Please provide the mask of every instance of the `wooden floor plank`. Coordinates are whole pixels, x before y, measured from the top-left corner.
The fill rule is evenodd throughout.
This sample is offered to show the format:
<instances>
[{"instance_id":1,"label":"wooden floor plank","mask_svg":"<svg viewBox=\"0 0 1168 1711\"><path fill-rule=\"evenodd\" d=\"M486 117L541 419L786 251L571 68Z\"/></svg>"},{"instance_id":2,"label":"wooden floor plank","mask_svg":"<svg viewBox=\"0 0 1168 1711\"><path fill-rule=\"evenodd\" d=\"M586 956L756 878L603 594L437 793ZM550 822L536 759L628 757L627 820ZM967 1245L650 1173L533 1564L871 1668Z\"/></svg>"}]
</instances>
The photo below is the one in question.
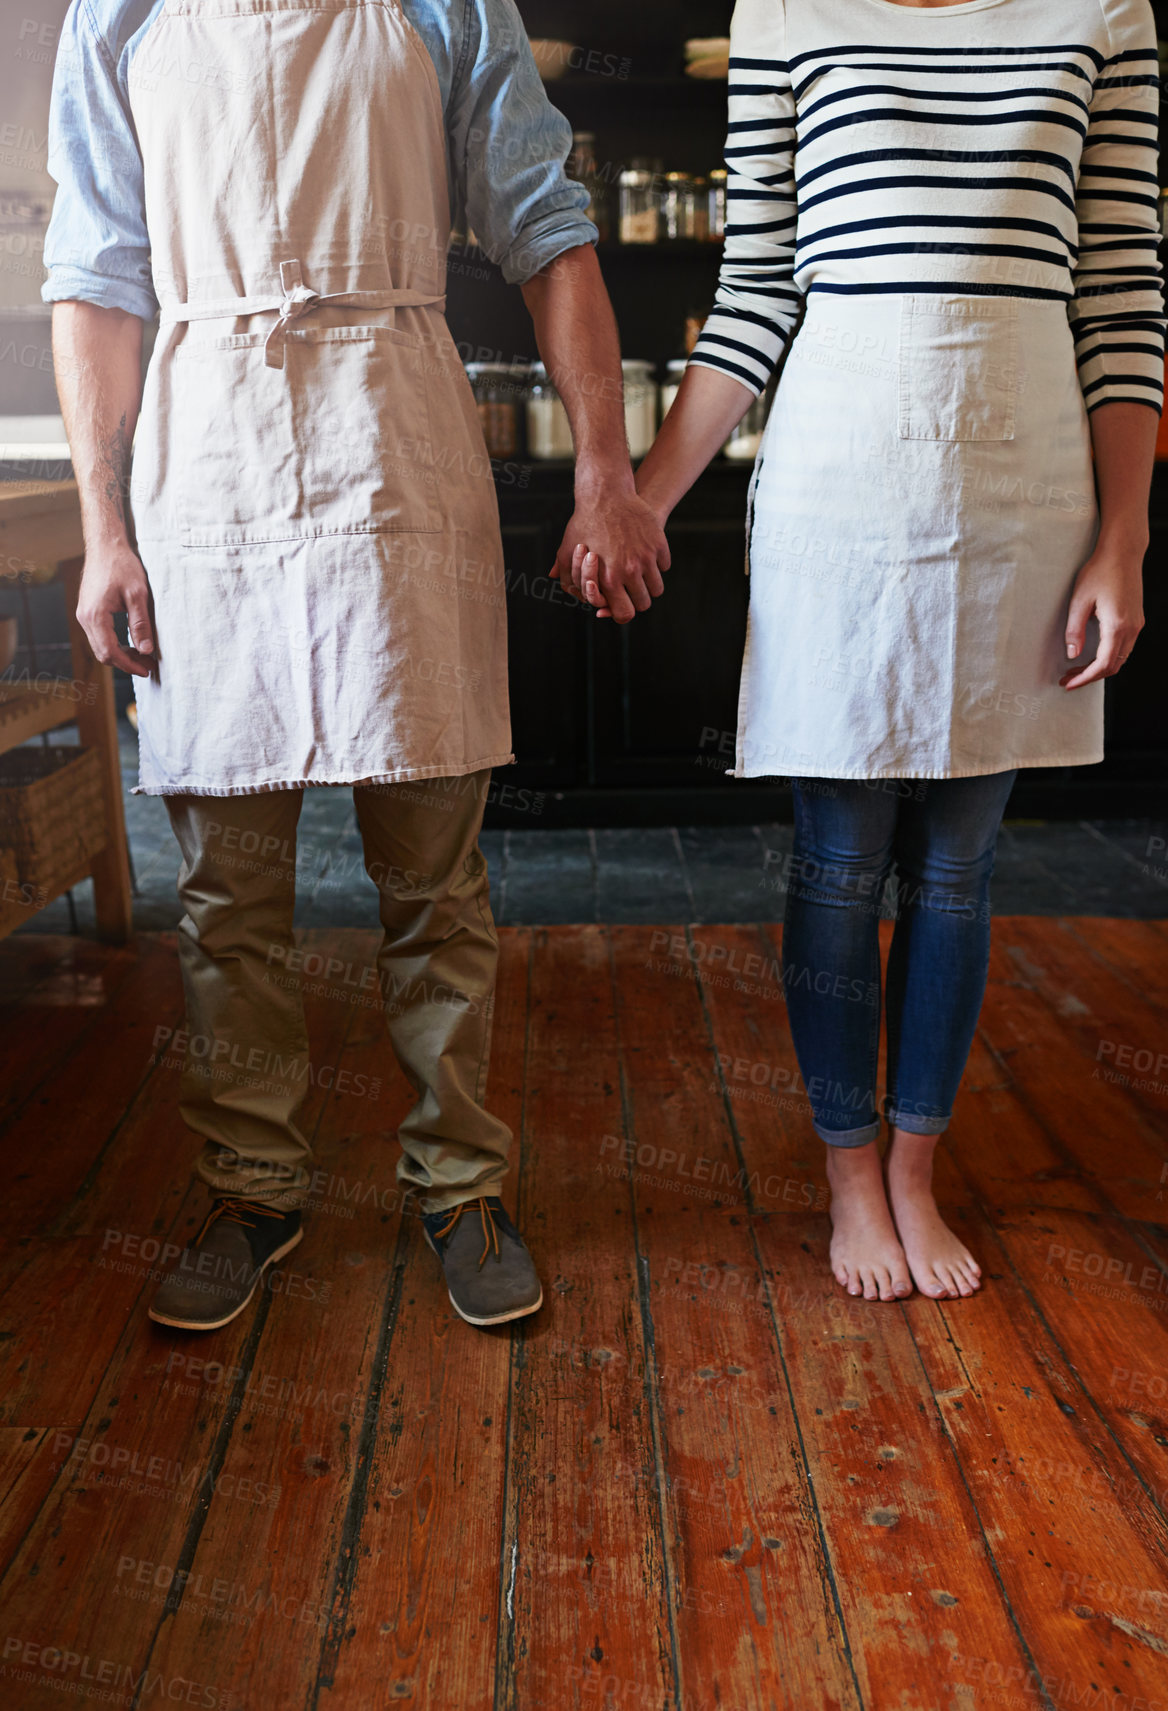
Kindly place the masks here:
<instances>
[{"instance_id":1,"label":"wooden floor plank","mask_svg":"<svg viewBox=\"0 0 1168 1711\"><path fill-rule=\"evenodd\" d=\"M613 928L614 1003L619 1017L622 1074L626 1083L639 1249L653 1286L651 1298L662 1463L668 1478L666 1515L684 1706L732 1703L743 1708L859 1705L853 1648L840 1620L838 1582L825 1554L817 1502L786 1383L768 1288L747 1217L675 1191L676 1156L707 1160L715 1178L740 1167L721 1096L711 1084L709 1041L696 983L663 975L654 964L650 928ZM708 1383L712 1374L746 1380L723 1388Z\"/></svg>"},{"instance_id":2,"label":"wooden floor plank","mask_svg":"<svg viewBox=\"0 0 1168 1711\"><path fill-rule=\"evenodd\" d=\"M113 1354L99 1376L92 1399L78 1386L84 1416L81 1426L53 1433L52 1451L58 1477L0 1585L13 1630L37 1635L51 1610L53 1629L44 1642L113 1660L119 1670L135 1673L151 1667L154 1634L164 1616L116 1589L139 1570L117 1571L125 1557L179 1571L211 1507L218 1502L236 1516L253 1507L270 1514L292 1494L280 1492L280 1473L261 1456L246 1476L225 1475L224 1462L249 1371L275 1292L274 1279L256 1308L220 1331L195 1339L151 1325L144 1310L156 1286L140 1240L124 1275L137 1287L127 1317L106 1324L116 1337ZM163 1386L169 1357L193 1343L242 1375L231 1385L210 1386L197 1400L172 1394ZM316 1060L335 1063L352 1015L348 1007L318 999L307 1005ZM125 1181L136 1156L150 1158L150 1135L124 1123L114 1140L119 1150L106 1167ZM190 1183L173 1224L156 1239L186 1240L206 1211L207 1190ZM323 1280L309 1267L296 1265L297 1250L281 1270L281 1289L296 1275L300 1298L318 1299ZM306 1130L311 1134L328 1093L315 1083L306 1101ZM60 1701L51 1681L42 1689L29 1687L29 1708ZM20 1280L11 1285L5 1307L20 1312ZM58 1349L41 1349L41 1360L63 1366ZM124 1218L121 1227L145 1240L146 1230ZM171 1169L184 1178L188 1162Z\"/></svg>"},{"instance_id":3,"label":"wooden floor plank","mask_svg":"<svg viewBox=\"0 0 1168 1711\"><path fill-rule=\"evenodd\" d=\"M450 1306L436 1258L423 1240L417 1203L411 1200L409 1211L387 1222L383 1257L391 1317L376 1414L367 1414L367 1434L339 1559L339 1584L321 1651L320 1707L396 1700L488 1711L493 1699L511 1342L507 1329L484 1334L467 1327ZM502 932L488 1104L520 1137L530 929ZM514 1211L515 1172L507 1181L505 1200Z\"/></svg>"},{"instance_id":4,"label":"wooden floor plank","mask_svg":"<svg viewBox=\"0 0 1168 1711\"><path fill-rule=\"evenodd\" d=\"M56 1471L51 1461L51 1436L54 1428L4 1425L0 1427L0 1565L10 1560L34 1521L56 1477Z\"/></svg>"},{"instance_id":5,"label":"wooden floor plank","mask_svg":"<svg viewBox=\"0 0 1168 1711\"><path fill-rule=\"evenodd\" d=\"M182 998L173 940L169 934L146 938L134 981L122 984L103 1007L103 1027L84 1031L55 1078L20 1109L6 1130L6 1145L15 1161L0 1214L0 1228L15 1233L34 1227L62 1235L81 1233L67 1222L67 1212L103 1149L122 1123L134 1097L152 1078L155 1029L177 1026L182 1013ZM81 991L78 1006L89 1010L90 988ZM71 970L66 991L74 989Z\"/></svg>"},{"instance_id":6,"label":"wooden floor plank","mask_svg":"<svg viewBox=\"0 0 1168 1711\"><path fill-rule=\"evenodd\" d=\"M992 1047L1023 1104L1079 1169L1097 1185L1109 1204L1122 1214L1138 1218L1146 1215L1150 1196L1156 1189L1165 1158L1162 1127L1154 1116L1093 1074L1098 1065L1082 1053L1069 1020L1058 1016L1036 998L999 941L991 952L990 976L980 1020L981 1035Z\"/></svg>"},{"instance_id":7,"label":"wooden floor plank","mask_svg":"<svg viewBox=\"0 0 1168 1711\"><path fill-rule=\"evenodd\" d=\"M1168 1314L1168 1271L1149 1253L1138 1232L1117 1219L1046 1210L1000 1228L997 1235L1020 1285L1028 1289L1062 1354L1059 1360L1072 1368L1087 1397L1074 1399L1075 1409L1100 1412L1128 1464L1115 1472L1115 1484L1125 1490L1143 1482L1145 1498L1133 1505L1159 1536L1160 1525L1151 1511L1168 1514Z\"/></svg>"},{"instance_id":8,"label":"wooden floor plank","mask_svg":"<svg viewBox=\"0 0 1168 1711\"><path fill-rule=\"evenodd\" d=\"M104 1025L104 1011L127 980L138 975L141 954L131 946L109 947L85 939L55 940L42 957L28 959L30 978L20 986L19 997L11 987L0 1000L0 1124L9 1125L18 1109L43 1086L52 1102L54 1087L84 1033ZM32 974L39 961L41 974Z\"/></svg>"},{"instance_id":9,"label":"wooden floor plank","mask_svg":"<svg viewBox=\"0 0 1168 1711\"><path fill-rule=\"evenodd\" d=\"M58 1648L99 1663L139 1706L210 1694L319 1711L413 1700L443 1711L996 1711L1010 1704L1146 1711L1168 1697L1168 1151L1159 1092L1099 1076L1101 1039L1150 1051L1162 1034L1168 939L1161 923L999 920L983 1024L937 1165L941 1204L984 1264L986 1288L970 1302L849 1302L828 1275L823 1157L791 1044L772 928L568 928L504 933L490 1100L521 1137L522 1161L506 1188L545 1280L544 1311L509 1331L477 1333L454 1316L416 1218L397 1202L395 1126L410 1096L392 1068L381 1015L318 992L309 1002L313 1062L385 1077L379 1100L315 1086L307 1104L323 1198L287 1266L316 1289L272 1292L241 1323L207 1339L160 1333L143 1316L154 1285L141 1243L189 1234L207 1203L186 1175L198 1144L177 1119L178 1071L144 1063L159 1017L179 1013L172 935L120 949L4 941L0 977L31 1000L0 1050L24 1091L5 1135L21 1168L0 1279L0 1597L35 1662L0 1660L0 1705L40 1711L86 1685L45 1660ZM372 962L376 934L314 933L305 945ZM41 1008L55 1084L38 1083L32 1009ZM134 1256L107 1248L109 1228L135 1237Z\"/></svg>"},{"instance_id":10,"label":"wooden floor plank","mask_svg":"<svg viewBox=\"0 0 1168 1711\"><path fill-rule=\"evenodd\" d=\"M1062 1030L1074 1041L1076 1062L1091 1063L1091 1080L1102 1080L1121 1091L1120 1105L1135 1104L1150 1118L1161 1139L1161 1169L1168 1160L1168 1021L1132 986L1112 971L1103 960L1084 953L1084 943L1061 923L1019 919L1010 921L999 935L999 947L1056 1018Z\"/></svg>"},{"instance_id":11,"label":"wooden floor plank","mask_svg":"<svg viewBox=\"0 0 1168 1711\"><path fill-rule=\"evenodd\" d=\"M1168 1015L1168 947L1160 924L1141 920L1075 917L1059 923L1063 930L1090 949L1094 956L1112 969L1152 1006Z\"/></svg>"},{"instance_id":12,"label":"wooden floor plank","mask_svg":"<svg viewBox=\"0 0 1168 1711\"><path fill-rule=\"evenodd\" d=\"M823 1144L812 1131L809 1112L784 1125L797 1131L776 1146L774 1109L761 1101L732 1102L756 1218L754 1223L779 1315L786 1373L807 1455L866 1706L929 1707L953 1649L1027 1661L990 1564L977 1544L977 1518L960 1468L943 1433L937 1402L918 1358L908 1322L896 1304L854 1302L841 1293L829 1271L829 1223L818 1192ZM789 1035L777 982L764 972L762 980L703 984L712 1045L729 1087L742 1053L753 1050L763 1065L785 1060ZM718 929L741 965L761 941L752 928ZM817 1169L790 1176L793 1159L817 1154Z\"/></svg>"},{"instance_id":13,"label":"wooden floor plank","mask_svg":"<svg viewBox=\"0 0 1168 1711\"><path fill-rule=\"evenodd\" d=\"M218 1685L246 1703L259 1670L272 1704L310 1704L334 1608L336 1565L353 1545L347 1525L353 1488L360 1484L369 1448L364 1431L371 1383L377 1381L382 1305L392 1290L394 1247L401 1219L395 1130L415 1097L394 1067L381 1010L354 1010L346 1042L333 1060L342 1087L380 1085L377 1098L327 1093L313 1140L320 1187L304 1214L305 1238L288 1261L288 1279L312 1278L316 1293L282 1292L273 1298L245 1379L246 1391L221 1464L227 1489L261 1481L280 1490L273 1505L213 1501L191 1557L183 1562L204 1595L186 1597L160 1634L150 1661L167 1677L194 1678L207 1655L216 1655ZM225 1380L202 1369L203 1342L177 1336L166 1366L175 1408L197 1412ZM383 1411L379 1428L392 1434L417 1415L413 1395L402 1416ZM377 1631L358 1622L359 1655L368 1658ZM205 1589L229 1586L221 1602L235 1615L231 1623ZM422 1375L416 1369L402 1376L407 1388Z\"/></svg>"},{"instance_id":14,"label":"wooden floor plank","mask_svg":"<svg viewBox=\"0 0 1168 1711\"><path fill-rule=\"evenodd\" d=\"M651 1428L648 1377L628 1184L607 1167L619 1151L623 1130L607 940L604 929L583 926L535 932L525 1090L522 1198L527 1226L544 1277L545 1305L519 1344L511 1416L496 1705L499 1711L620 1704L674 1706L675 1664L661 1526L661 1494Z\"/></svg>"},{"instance_id":15,"label":"wooden floor plank","mask_svg":"<svg viewBox=\"0 0 1168 1711\"><path fill-rule=\"evenodd\" d=\"M978 1508L986 1543L1027 1645L1032 1673L1018 1675L1014 1658L1002 1652L966 1653L957 1648L948 1679L976 1694L979 1681L1036 1695L1040 1680L1053 1704L1131 1704L1160 1695L1167 1684L1168 1622L1158 1597L1140 1597L1140 1589L1164 1586L1168 1544L1162 1516L1136 1493L1122 1454L1068 1371L1009 1266L990 1260L991 1286L969 1301L941 1304L915 1299L906 1310L918 1348ZM989 1254L995 1237L987 1224L977 1244ZM1090 1593L1091 1582L1116 1591L1111 1601ZM1075 1336L1076 1352L1094 1334L1081 1324ZM1046 1211L1043 1219L1073 1222L1073 1215Z\"/></svg>"}]
</instances>

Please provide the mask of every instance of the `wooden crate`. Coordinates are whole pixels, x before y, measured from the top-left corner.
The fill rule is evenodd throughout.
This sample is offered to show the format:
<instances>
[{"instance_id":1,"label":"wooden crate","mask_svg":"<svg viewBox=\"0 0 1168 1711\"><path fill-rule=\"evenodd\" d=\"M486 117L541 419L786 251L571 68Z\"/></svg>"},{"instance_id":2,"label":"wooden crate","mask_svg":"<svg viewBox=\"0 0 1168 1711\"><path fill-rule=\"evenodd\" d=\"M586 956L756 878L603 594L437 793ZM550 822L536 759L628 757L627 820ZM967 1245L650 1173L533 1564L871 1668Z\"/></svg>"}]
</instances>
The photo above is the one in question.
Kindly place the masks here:
<instances>
[{"instance_id":1,"label":"wooden crate","mask_svg":"<svg viewBox=\"0 0 1168 1711\"><path fill-rule=\"evenodd\" d=\"M61 745L49 747L27 746L0 753L0 845L13 851L20 883L52 896L75 877L108 842L108 826L97 750Z\"/></svg>"}]
</instances>

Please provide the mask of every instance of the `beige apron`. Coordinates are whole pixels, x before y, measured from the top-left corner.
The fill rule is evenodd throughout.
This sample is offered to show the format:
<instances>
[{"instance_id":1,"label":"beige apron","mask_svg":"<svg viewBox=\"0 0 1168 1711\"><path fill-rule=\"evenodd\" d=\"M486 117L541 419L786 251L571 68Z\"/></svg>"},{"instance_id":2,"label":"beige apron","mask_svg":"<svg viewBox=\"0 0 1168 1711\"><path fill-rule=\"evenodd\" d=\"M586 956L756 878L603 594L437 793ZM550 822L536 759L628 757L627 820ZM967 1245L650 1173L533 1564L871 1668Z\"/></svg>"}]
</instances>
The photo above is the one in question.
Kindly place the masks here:
<instances>
[{"instance_id":1,"label":"beige apron","mask_svg":"<svg viewBox=\"0 0 1168 1711\"><path fill-rule=\"evenodd\" d=\"M458 776L510 760L504 573L493 479L470 388L443 315L449 219L445 129L437 77L426 49L393 0L168 0L132 62L128 88L142 155L160 329L146 381L130 490L139 551L151 585L158 649L156 674L137 683L142 793L234 794L296 786Z\"/></svg>"}]
</instances>

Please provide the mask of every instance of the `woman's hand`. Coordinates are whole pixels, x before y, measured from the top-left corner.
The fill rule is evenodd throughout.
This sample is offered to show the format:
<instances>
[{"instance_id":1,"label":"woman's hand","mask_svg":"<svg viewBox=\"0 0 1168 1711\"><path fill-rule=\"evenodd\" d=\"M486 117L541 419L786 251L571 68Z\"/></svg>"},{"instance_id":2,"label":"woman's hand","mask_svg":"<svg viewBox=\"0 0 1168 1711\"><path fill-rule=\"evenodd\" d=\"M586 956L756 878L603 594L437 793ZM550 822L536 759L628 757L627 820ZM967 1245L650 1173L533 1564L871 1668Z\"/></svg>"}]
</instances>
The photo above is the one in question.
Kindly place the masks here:
<instances>
[{"instance_id":1,"label":"woman's hand","mask_svg":"<svg viewBox=\"0 0 1168 1711\"><path fill-rule=\"evenodd\" d=\"M1070 604L1065 635L1068 656L1075 659L1083 649L1088 621L1094 615L1099 627L1099 647L1091 664L1067 672L1059 679L1063 689L1072 690L1116 674L1129 655L1144 624L1142 596L1142 563L1147 544L1146 535L1132 540L1100 541L1078 575Z\"/></svg>"},{"instance_id":2,"label":"woman's hand","mask_svg":"<svg viewBox=\"0 0 1168 1711\"><path fill-rule=\"evenodd\" d=\"M578 490L576 508L566 530L550 576L559 580L561 588L592 605L598 617L611 617L619 624L628 623L638 612L648 611L653 599L665 592L661 574L670 568L669 550L662 530L652 509L634 492Z\"/></svg>"}]
</instances>

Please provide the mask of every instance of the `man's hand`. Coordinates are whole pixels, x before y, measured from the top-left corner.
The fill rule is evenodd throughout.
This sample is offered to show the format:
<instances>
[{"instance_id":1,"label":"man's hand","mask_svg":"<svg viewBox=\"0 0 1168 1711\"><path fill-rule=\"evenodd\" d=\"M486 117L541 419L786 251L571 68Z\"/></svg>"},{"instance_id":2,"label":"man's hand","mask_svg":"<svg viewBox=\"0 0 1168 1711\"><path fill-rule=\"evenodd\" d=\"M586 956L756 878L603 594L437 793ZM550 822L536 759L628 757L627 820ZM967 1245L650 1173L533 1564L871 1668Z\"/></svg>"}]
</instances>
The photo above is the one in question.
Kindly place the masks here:
<instances>
[{"instance_id":1,"label":"man's hand","mask_svg":"<svg viewBox=\"0 0 1168 1711\"><path fill-rule=\"evenodd\" d=\"M566 530L550 575L560 581L561 588L595 607L597 617L611 617L616 623L627 623L665 591L661 573L670 567L670 551L656 513L636 494L602 492L577 494L576 508Z\"/></svg>"},{"instance_id":2,"label":"man's hand","mask_svg":"<svg viewBox=\"0 0 1168 1711\"><path fill-rule=\"evenodd\" d=\"M135 676L144 677L151 675L156 648L147 577L141 562L127 543L87 552L81 579L77 618L99 663L116 666ZM124 612L128 616L130 649L123 649L118 641L113 620L115 614Z\"/></svg>"},{"instance_id":3,"label":"man's hand","mask_svg":"<svg viewBox=\"0 0 1168 1711\"><path fill-rule=\"evenodd\" d=\"M1073 690L1117 673L1129 655L1144 624L1142 604L1142 562L1145 543L1143 537L1131 544L1099 545L1076 577L1065 633L1068 656L1075 658L1082 652L1088 620L1094 615L1099 625L1099 647L1091 664L1066 672L1059 680L1064 689Z\"/></svg>"}]
</instances>

